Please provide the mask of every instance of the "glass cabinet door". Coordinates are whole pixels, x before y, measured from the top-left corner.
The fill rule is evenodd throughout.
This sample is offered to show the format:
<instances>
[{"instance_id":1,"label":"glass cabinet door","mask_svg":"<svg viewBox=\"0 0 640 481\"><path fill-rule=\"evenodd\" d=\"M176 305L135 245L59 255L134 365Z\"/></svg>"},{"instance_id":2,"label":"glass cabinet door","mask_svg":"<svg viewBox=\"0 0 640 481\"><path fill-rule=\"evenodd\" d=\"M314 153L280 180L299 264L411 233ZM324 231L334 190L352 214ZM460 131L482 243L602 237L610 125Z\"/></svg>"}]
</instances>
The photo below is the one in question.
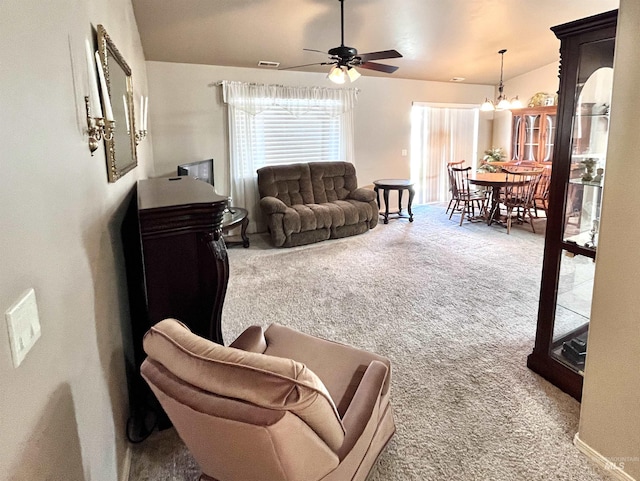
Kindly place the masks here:
<instances>
[{"instance_id":1,"label":"glass cabinet door","mask_svg":"<svg viewBox=\"0 0 640 481\"><path fill-rule=\"evenodd\" d=\"M525 115L524 120L525 136L523 158L520 160L529 161L537 161L539 145L541 122L541 114L535 115Z\"/></svg>"},{"instance_id":2,"label":"glass cabinet door","mask_svg":"<svg viewBox=\"0 0 640 481\"><path fill-rule=\"evenodd\" d=\"M552 168L535 347L526 361L529 367L578 400L582 394L582 373L588 348L588 338L604 179L607 168L607 146L609 127L609 114L612 85L617 10L551 28L561 41L560 87L557 114L543 119L543 131L555 132L555 137L547 135L539 142L545 158L552 153Z\"/></svg>"},{"instance_id":3,"label":"glass cabinet door","mask_svg":"<svg viewBox=\"0 0 640 481\"><path fill-rule=\"evenodd\" d=\"M569 247L574 245L581 248L587 248L587 252L564 249L561 258L555 321L550 355L582 374L586 352L595 265L595 253L597 246L608 136L609 114L613 75L612 67L601 67L589 75L585 82L578 85L576 93L577 97L575 113L573 118L569 175L566 190L563 240Z\"/></svg>"},{"instance_id":4,"label":"glass cabinet door","mask_svg":"<svg viewBox=\"0 0 640 481\"><path fill-rule=\"evenodd\" d=\"M572 131L572 148L565 217L564 241L590 248L596 249L599 226L603 183L605 171L609 121L609 111L613 72L611 67L602 67L595 71L584 84L579 93Z\"/></svg>"},{"instance_id":5,"label":"glass cabinet door","mask_svg":"<svg viewBox=\"0 0 640 481\"><path fill-rule=\"evenodd\" d=\"M574 254L568 251L564 250L562 254L552 343L550 347L550 356L578 373L582 374L585 359L593 288L593 282L595 274L595 264L591 258Z\"/></svg>"},{"instance_id":6,"label":"glass cabinet door","mask_svg":"<svg viewBox=\"0 0 640 481\"><path fill-rule=\"evenodd\" d=\"M513 115L512 120L512 140L511 151L512 153L511 158L513 161L517 161L522 160L522 150L520 138L520 134L522 126L523 118L521 115Z\"/></svg>"},{"instance_id":7,"label":"glass cabinet door","mask_svg":"<svg viewBox=\"0 0 640 481\"><path fill-rule=\"evenodd\" d=\"M552 161L553 155L554 144L556 132L556 114L548 114L544 116L544 141L542 155L539 161L546 162Z\"/></svg>"},{"instance_id":8,"label":"glass cabinet door","mask_svg":"<svg viewBox=\"0 0 640 481\"><path fill-rule=\"evenodd\" d=\"M533 161L537 162L552 161L556 130L556 106L539 106L523 109L519 109L512 111L511 161Z\"/></svg>"}]
</instances>

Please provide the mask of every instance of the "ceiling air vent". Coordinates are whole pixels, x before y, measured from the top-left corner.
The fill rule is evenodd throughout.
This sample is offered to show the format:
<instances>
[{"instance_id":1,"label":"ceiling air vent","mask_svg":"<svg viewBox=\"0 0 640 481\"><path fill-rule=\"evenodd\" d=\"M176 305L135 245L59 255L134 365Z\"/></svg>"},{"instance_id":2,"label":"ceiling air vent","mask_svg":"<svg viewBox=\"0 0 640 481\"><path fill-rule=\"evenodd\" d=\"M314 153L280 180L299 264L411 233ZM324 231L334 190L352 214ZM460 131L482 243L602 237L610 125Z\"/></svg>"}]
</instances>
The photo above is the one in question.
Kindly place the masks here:
<instances>
[{"instance_id":1,"label":"ceiling air vent","mask_svg":"<svg viewBox=\"0 0 640 481\"><path fill-rule=\"evenodd\" d=\"M280 63L279 62L267 61L259 61L257 66L271 68L275 68L279 67Z\"/></svg>"}]
</instances>

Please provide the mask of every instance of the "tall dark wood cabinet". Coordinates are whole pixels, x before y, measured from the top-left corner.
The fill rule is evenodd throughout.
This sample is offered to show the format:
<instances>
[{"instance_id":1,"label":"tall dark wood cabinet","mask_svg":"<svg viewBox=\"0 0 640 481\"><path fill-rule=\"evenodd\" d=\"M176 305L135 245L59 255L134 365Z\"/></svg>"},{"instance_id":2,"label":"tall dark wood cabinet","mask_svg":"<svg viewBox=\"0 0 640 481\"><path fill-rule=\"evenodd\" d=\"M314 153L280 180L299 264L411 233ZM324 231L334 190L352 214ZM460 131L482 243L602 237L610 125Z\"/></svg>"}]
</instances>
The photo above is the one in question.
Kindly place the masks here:
<instances>
[{"instance_id":1,"label":"tall dark wood cabinet","mask_svg":"<svg viewBox=\"0 0 640 481\"><path fill-rule=\"evenodd\" d=\"M229 275L227 253L221 230L227 198L216 194L213 185L188 177L139 180L122 226L123 245L126 264L130 307L134 365L130 374L130 399L133 420L129 423L137 423L138 427L128 427L128 431L145 431L141 425L151 412L155 414L161 427L168 424L167 418L139 373L140 366L145 357L142 345L143 335L153 324L170 317L178 319L199 335L222 344L221 313Z\"/></svg>"},{"instance_id":2,"label":"tall dark wood cabinet","mask_svg":"<svg viewBox=\"0 0 640 481\"><path fill-rule=\"evenodd\" d=\"M561 42L560 78L557 133L554 148L548 215L535 346L527 361L530 368L576 399L582 399L583 369L586 355L602 196L607 160L607 146L617 14L616 10L551 28Z\"/></svg>"}]
</instances>

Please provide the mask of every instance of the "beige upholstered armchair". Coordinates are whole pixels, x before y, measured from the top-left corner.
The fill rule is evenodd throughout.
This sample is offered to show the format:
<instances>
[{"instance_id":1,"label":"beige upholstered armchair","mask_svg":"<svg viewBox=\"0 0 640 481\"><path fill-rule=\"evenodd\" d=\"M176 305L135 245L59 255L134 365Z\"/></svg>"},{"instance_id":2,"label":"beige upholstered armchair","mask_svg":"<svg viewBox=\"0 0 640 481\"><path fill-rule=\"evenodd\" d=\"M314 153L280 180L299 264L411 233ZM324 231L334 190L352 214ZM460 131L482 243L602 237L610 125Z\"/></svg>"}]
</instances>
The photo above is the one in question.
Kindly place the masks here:
<instances>
[{"instance_id":1,"label":"beige upholstered armchair","mask_svg":"<svg viewBox=\"0 0 640 481\"><path fill-rule=\"evenodd\" d=\"M273 323L266 331L256 325L247 329L227 348L192 334L187 327L171 318L154 325L145 335L144 348L148 356L141 368L142 373L203 472L201 480L232 481L363 481L395 430L389 398L390 364L386 358L348 346L310 336Z\"/></svg>"}]
</instances>

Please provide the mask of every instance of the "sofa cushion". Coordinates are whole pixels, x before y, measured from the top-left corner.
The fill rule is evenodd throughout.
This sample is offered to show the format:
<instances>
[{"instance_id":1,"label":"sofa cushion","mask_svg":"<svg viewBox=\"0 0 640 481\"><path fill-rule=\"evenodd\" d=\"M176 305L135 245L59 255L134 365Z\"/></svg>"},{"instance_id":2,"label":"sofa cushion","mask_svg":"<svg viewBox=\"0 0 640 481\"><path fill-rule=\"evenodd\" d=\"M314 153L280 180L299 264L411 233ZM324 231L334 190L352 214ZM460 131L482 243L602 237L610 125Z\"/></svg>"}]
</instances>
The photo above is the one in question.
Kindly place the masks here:
<instances>
[{"instance_id":1,"label":"sofa cushion","mask_svg":"<svg viewBox=\"0 0 640 481\"><path fill-rule=\"evenodd\" d=\"M361 219L361 214L358 207L352 203L348 201L344 200L338 200L331 202L331 203L339 207L344 215L344 225L352 225L361 222L365 221L367 219ZM367 206L367 204L361 203L359 204L362 205Z\"/></svg>"},{"instance_id":2,"label":"sofa cushion","mask_svg":"<svg viewBox=\"0 0 640 481\"><path fill-rule=\"evenodd\" d=\"M345 225L345 213L341 207L335 203L331 202L319 204L324 207L329 214L331 218L331 228L339 227Z\"/></svg>"},{"instance_id":3,"label":"sofa cushion","mask_svg":"<svg viewBox=\"0 0 640 481\"><path fill-rule=\"evenodd\" d=\"M298 204L293 206L287 212L285 216L285 222L288 215L297 215L300 219L298 232L304 232L308 231L315 230L319 228L314 210L310 208L311 204ZM291 213L291 209L296 213L295 214Z\"/></svg>"},{"instance_id":4,"label":"sofa cushion","mask_svg":"<svg viewBox=\"0 0 640 481\"><path fill-rule=\"evenodd\" d=\"M290 206L302 204L315 203L309 167L308 163L295 163L297 164L271 166L263 167L257 171L259 192L261 198L266 197L274 197L280 200L290 207Z\"/></svg>"},{"instance_id":5,"label":"sofa cushion","mask_svg":"<svg viewBox=\"0 0 640 481\"><path fill-rule=\"evenodd\" d=\"M314 162L309 163L310 169L310 175L314 196L316 203L323 203L346 199L352 191L357 190L357 180L354 165L348 162Z\"/></svg>"},{"instance_id":6,"label":"sofa cushion","mask_svg":"<svg viewBox=\"0 0 640 481\"><path fill-rule=\"evenodd\" d=\"M334 451L340 447L344 438L344 429L333 401L322 381L303 364L289 359L245 351L216 344L192 333L185 325L174 319L166 319L156 324L145 334L143 343L145 351L150 358L160 363L176 376L199 388L225 397L245 401L264 408L290 411L303 420Z\"/></svg>"}]
</instances>

